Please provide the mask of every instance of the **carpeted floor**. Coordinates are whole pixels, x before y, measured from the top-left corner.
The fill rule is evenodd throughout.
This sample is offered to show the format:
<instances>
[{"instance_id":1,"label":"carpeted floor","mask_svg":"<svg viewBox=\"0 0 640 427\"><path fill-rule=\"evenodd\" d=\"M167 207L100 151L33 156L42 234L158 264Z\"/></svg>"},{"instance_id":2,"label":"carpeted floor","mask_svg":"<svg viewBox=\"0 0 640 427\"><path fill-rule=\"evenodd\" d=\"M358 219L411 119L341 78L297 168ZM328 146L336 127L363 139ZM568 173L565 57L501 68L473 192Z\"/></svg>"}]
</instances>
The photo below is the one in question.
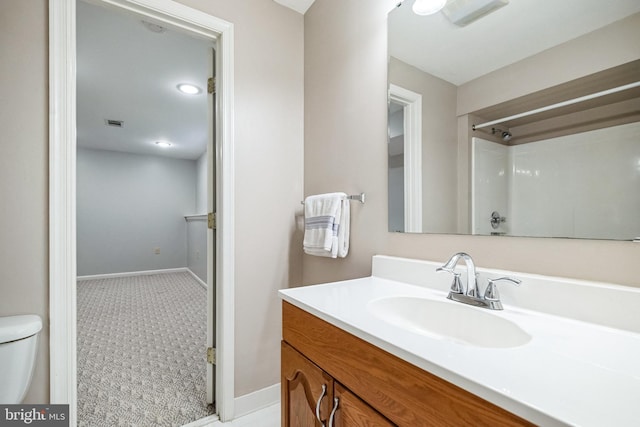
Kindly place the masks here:
<instances>
[{"instance_id":1,"label":"carpeted floor","mask_svg":"<svg viewBox=\"0 0 640 427\"><path fill-rule=\"evenodd\" d=\"M205 375L206 368L206 290L196 282L190 273L177 273L79 281L77 287L78 425L90 427L115 426L180 426L212 414L214 408L206 403Z\"/></svg>"}]
</instances>

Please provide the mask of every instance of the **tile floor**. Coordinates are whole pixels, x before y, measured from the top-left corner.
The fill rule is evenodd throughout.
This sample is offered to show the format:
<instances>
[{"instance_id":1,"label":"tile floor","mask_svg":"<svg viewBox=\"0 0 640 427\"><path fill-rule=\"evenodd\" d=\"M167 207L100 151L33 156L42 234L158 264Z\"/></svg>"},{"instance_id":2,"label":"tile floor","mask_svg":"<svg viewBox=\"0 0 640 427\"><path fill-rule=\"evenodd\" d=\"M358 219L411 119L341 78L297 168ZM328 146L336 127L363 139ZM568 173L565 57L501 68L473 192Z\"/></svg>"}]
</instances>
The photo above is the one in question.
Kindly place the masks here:
<instances>
[{"instance_id":1,"label":"tile floor","mask_svg":"<svg viewBox=\"0 0 640 427\"><path fill-rule=\"evenodd\" d=\"M238 418L230 422L225 422L225 423L218 421L207 422L203 420L197 421L182 427L281 427L281 421L280 404L278 403L260 410Z\"/></svg>"},{"instance_id":2,"label":"tile floor","mask_svg":"<svg viewBox=\"0 0 640 427\"><path fill-rule=\"evenodd\" d=\"M213 424L213 427L280 427L281 423L280 404L276 404L239 418L229 423L225 423L217 422Z\"/></svg>"}]
</instances>

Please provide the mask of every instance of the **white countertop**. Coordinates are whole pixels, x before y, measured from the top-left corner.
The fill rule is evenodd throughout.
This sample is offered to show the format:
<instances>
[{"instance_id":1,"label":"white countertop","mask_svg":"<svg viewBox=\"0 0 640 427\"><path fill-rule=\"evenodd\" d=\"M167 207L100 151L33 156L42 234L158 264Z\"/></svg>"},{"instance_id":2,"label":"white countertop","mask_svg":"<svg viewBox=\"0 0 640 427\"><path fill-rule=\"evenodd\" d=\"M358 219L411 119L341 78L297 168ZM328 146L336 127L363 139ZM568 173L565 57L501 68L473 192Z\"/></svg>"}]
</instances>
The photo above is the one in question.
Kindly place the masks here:
<instances>
[{"instance_id":1,"label":"white countertop","mask_svg":"<svg viewBox=\"0 0 640 427\"><path fill-rule=\"evenodd\" d=\"M640 334L506 305L504 311L493 311L467 306L472 310L481 310L511 320L532 336L531 342L518 347L497 349L477 347L414 332L393 325L372 314L367 307L368 302L384 297L405 296L428 298L455 304L461 303L446 300L446 292L373 276L365 278L283 290L279 291L282 299L346 331L536 424L546 426L634 426L640 424Z\"/></svg>"}]
</instances>

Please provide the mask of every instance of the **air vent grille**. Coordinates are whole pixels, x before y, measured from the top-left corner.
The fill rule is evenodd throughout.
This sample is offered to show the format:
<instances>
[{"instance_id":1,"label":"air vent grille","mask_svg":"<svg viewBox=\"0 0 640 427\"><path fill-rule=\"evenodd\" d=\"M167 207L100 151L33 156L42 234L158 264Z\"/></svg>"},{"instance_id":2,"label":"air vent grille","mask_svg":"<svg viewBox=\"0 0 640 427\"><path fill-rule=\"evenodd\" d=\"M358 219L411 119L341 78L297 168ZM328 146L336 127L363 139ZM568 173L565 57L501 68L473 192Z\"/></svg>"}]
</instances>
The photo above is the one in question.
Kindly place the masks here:
<instances>
[{"instance_id":1,"label":"air vent grille","mask_svg":"<svg viewBox=\"0 0 640 427\"><path fill-rule=\"evenodd\" d=\"M450 0L443 9L443 12L448 19L455 25L463 27L500 8L508 4L509 0Z\"/></svg>"},{"instance_id":2,"label":"air vent grille","mask_svg":"<svg viewBox=\"0 0 640 427\"><path fill-rule=\"evenodd\" d=\"M105 119L105 122L107 126L116 127L120 128L124 127L124 121L120 120L109 119Z\"/></svg>"},{"instance_id":3,"label":"air vent grille","mask_svg":"<svg viewBox=\"0 0 640 427\"><path fill-rule=\"evenodd\" d=\"M148 30L153 32L156 33L164 33L167 29L157 24L142 20L141 22Z\"/></svg>"}]
</instances>

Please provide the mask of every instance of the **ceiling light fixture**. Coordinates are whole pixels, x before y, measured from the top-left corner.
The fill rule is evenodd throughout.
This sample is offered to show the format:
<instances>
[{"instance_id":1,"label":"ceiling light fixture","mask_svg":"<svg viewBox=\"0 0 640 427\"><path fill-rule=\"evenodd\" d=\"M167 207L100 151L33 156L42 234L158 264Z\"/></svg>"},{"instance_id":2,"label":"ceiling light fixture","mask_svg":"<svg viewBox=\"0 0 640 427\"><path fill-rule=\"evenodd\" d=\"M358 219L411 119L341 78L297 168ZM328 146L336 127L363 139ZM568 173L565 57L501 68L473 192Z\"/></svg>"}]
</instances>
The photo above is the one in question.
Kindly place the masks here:
<instances>
[{"instance_id":1,"label":"ceiling light fixture","mask_svg":"<svg viewBox=\"0 0 640 427\"><path fill-rule=\"evenodd\" d=\"M176 86L179 91L186 94L193 95L200 94L202 91L202 89L192 84L185 83L181 83Z\"/></svg>"},{"instance_id":2,"label":"ceiling light fixture","mask_svg":"<svg viewBox=\"0 0 640 427\"><path fill-rule=\"evenodd\" d=\"M160 147L165 148L167 148L171 146L172 144L166 141L156 141L155 144Z\"/></svg>"},{"instance_id":3,"label":"ceiling light fixture","mask_svg":"<svg viewBox=\"0 0 640 427\"><path fill-rule=\"evenodd\" d=\"M413 5L412 9L414 13L425 16L434 14L440 11L446 4L447 0L416 0Z\"/></svg>"}]
</instances>

